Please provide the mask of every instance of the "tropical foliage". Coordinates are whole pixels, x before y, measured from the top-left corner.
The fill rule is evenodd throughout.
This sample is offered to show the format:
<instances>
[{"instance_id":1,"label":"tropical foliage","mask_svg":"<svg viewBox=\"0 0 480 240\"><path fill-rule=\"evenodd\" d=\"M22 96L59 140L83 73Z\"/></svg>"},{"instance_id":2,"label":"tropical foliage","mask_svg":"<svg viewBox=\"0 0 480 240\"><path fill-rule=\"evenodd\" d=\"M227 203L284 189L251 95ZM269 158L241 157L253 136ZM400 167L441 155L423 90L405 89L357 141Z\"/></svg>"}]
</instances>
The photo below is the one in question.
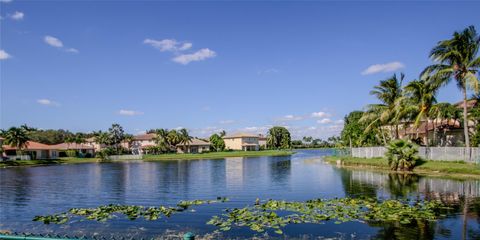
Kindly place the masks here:
<instances>
[{"instance_id":1,"label":"tropical foliage","mask_svg":"<svg viewBox=\"0 0 480 240\"><path fill-rule=\"evenodd\" d=\"M217 152L225 150L225 143L223 139L220 135L216 134L212 134L209 139L211 146L213 151L217 151Z\"/></svg>"},{"instance_id":2,"label":"tropical foliage","mask_svg":"<svg viewBox=\"0 0 480 240\"><path fill-rule=\"evenodd\" d=\"M411 171L415 167L416 163L420 158L418 156L418 150L416 146L412 143L404 140L395 140L390 142L387 148L386 156L391 170L398 171Z\"/></svg>"},{"instance_id":3,"label":"tropical foliage","mask_svg":"<svg viewBox=\"0 0 480 240\"><path fill-rule=\"evenodd\" d=\"M24 126L18 127L12 127L7 130L3 130L1 131L1 135L4 139L4 143L5 145L9 145L16 148L17 150L17 155L21 155L23 154L23 150L28 146L28 141L30 141L31 140L30 135L30 131L33 130L25 125Z\"/></svg>"},{"instance_id":4,"label":"tropical foliage","mask_svg":"<svg viewBox=\"0 0 480 240\"><path fill-rule=\"evenodd\" d=\"M291 137L290 132L284 127L277 126L270 128L267 135L267 147L273 149L287 149L291 148Z\"/></svg>"}]
</instances>

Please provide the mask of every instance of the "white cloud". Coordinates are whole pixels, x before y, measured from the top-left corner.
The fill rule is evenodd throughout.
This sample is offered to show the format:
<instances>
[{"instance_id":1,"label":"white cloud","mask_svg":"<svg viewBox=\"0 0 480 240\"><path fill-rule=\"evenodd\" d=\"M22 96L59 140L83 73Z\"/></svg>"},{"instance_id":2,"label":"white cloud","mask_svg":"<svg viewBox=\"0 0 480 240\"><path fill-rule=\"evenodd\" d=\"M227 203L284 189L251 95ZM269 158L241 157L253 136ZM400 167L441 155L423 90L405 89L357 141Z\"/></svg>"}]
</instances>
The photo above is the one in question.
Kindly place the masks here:
<instances>
[{"instance_id":1,"label":"white cloud","mask_svg":"<svg viewBox=\"0 0 480 240\"><path fill-rule=\"evenodd\" d=\"M24 17L24 13L22 12L16 11L14 14L10 15L10 18L14 20L22 20Z\"/></svg>"},{"instance_id":2,"label":"white cloud","mask_svg":"<svg viewBox=\"0 0 480 240\"><path fill-rule=\"evenodd\" d=\"M325 118L318 120L317 123L322 124L328 124L334 122L330 119L328 118Z\"/></svg>"},{"instance_id":3,"label":"white cloud","mask_svg":"<svg viewBox=\"0 0 480 240\"><path fill-rule=\"evenodd\" d=\"M122 109L120 110L119 110L118 114L126 116L132 116L139 115L143 115L143 112L136 111L132 110L128 110Z\"/></svg>"},{"instance_id":4,"label":"white cloud","mask_svg":"<svg viewBox=\"0 0 480 240\"><path fill-rule=\"evenodd\" d=\"M0 60L5 60L11 58L11 55L7 53L7 52L2 49L0 49Z\"/></svg>"},{"instance_id":5,"label":"white cloud","mask_svg":"<svg viewBox=\"0 0 480 240\"><path fill-rule=\"evenodd\" d=\"M69 48L65 50L66 52L73 53L79 53L79 50L78 50L74 48Z\"/></svg>"},{"instance_id":6,"label":"white cloud","mask_svg":"<svg viewBox=\"0 0 480 240\"><path fill-rule=\"evenodd\" d=\"M42 105L51 106L59 106L59 103L56 102L48 99L38 99L37 102L38 103Z\"/></svg>"},{"instance_id":7,"label":"white cloud","mask_svg":"<svg viewBox=\"0 0 480 240\"><path fill-rule=\"evenodd\" d=\"M394 62L393 62L382 64L375 64L370 66L361 73L362 75L366 75L378 73L383 72L391 72L404 68L405 66L403 63L396 61Z\"/></svg>"},{"instance_id":8,"label":"white cloud","mask_svg":"<svg viewBox=\"0 0 480 240\"><path fill-rule=\"evenodd\" d=\"M179 42L174 39L166 39L160 40L148 39L149 38L145 39L143 43L146 44L150 45L155 48L163 52L166 51L176 52L177 51L182 51L190 49L193 45L193 44L189 42L185 42L183 43Z\"/></svg>"},{"instance_id":9,"label":"white cloud","mask_svg":"<svg viewBox=\"0 0 480 240\"><path fill-rule=\"evenodd\" d=\"M59 39L52 36L45 36L44 39L45 43L46 43L51 46L59 48L62 48L63 47L63 43Z\"/></svg>"},{"instance_id":10,"label":"white cloud","mask_svg":"<svg viewBox=\"0 0 480 240\"><path fill-rule=\"evenodd\" d=\"M324 118L329 117L332 115L330 114L325 112L319 111L321 112L313 112L311 115L311 117L318 118Z\"/></svg>"},{"instance_id":11,"label":"white cloud","mask_svg":"<svg viewBox=\"0 0 480 240\"><path fill-rule=\"evenodd\" d=\"M203 48L205 49L201 49L194 53L190 54L183 54L176 57L172 59L175 62L185 65L193 61L201 61L206 59L215 57L216 55L217 54L213 51L207 48Z\"/></svg>"},{"instance_id":12,"label":"white cloud","mask_svg":"<svg viewBox=\"0 0 480 240\"><path fill-rule=\"evenodd\" d=\"M340 119L341 120L337 120L336 119L335 124L344 124L344 120Z\"/></svg>"},{"instance_id":13,"label":"white cloud","mask_svg":"<svg viewBox=\"0 0 480 240\"><path fill-rule=\"evenodd\" d=\"M298 121L303 119L303 117L301 116L290 115L286 115L282 117L277 120L284 121Z\"/></svg>"},{"instance_id":14,"label":"white cloud","mask_svg":"<svg viewBox=\"0 0 480 240\"><path fill-rule=\"evenodd\" d=\"M269 68L267 69L258 71L259 76L260 75L267 74L273 74L281 72L278 69L274 68Z\"/></svg>"},{"instance_id":15,"label":"white cloud","mask_svg":"<svg viewBox=\"0 0 480 240\"><path fill-rule=\"evenodd\" d=\"M235 122L234 120L222 120L218 123L223 124L231 124Z\"/></svg>"},{"instance_id":16,"label":"white cloud","mask_svg":"<svg viewBox=\"0 0 480 240\"><path fill-rule=\"evenodd\" d=\"M7 3L12 2L12 0L0 0L1 3Z\"/></svg>"}]
</instances>

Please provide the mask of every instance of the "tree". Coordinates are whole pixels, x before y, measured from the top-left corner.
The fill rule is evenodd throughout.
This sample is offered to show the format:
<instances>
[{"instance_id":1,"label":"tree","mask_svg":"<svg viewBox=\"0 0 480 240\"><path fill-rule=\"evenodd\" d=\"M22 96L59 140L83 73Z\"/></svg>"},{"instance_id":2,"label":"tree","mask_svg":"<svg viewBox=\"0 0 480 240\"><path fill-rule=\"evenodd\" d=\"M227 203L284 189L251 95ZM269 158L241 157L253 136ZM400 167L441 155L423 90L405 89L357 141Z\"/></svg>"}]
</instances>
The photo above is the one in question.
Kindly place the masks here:
<instances>
[{"instance_id":1,"label":"tree","mask_svg":"<svg viewBox=\"0 0 480 240\"><path fill-rule=\"evenodd\" d=\"M418 156L418 151L417 147L413 144L404 140L396 140L391 142L387 147L386 157L387 157L391 170L398 171L411 171L415 166L416 162L420 159Z\"/></svg>"},{"instance_id":2,"label":"tree","mask_svg":"<svg viewBox=\"0 0 480 240\"><path fill-rule=\"evenodd\" d=\"M403 111L402 115L412 114L415 118L414 124L417 128L423 120L424 123L425 131L425 144L428 148L429 143L428 138L428 125L430 117L432 107L436 102L436 96L438 88L429 83L425 80L414 80L407 84L404 88L404 96L398 102L403 105L400 109Z\"/></svg>"},{"instance_id":3,"label":"tree","mask_svg":"<svg viewBox=\"0 0 480 240\"><path fill-rule=\"evenodd\" d=\"M379 104L370 104L367 108L367 110L361 120L362 121L369 123L366 129L367 132L371 130L376 126L380 126L380 132L381 130L383 135L382 127L386 125L395 126L395 139L399 139L399 123L398 125L400 119L397 102L402 96L402 83L404 79L405 75L402 73L398 79L396 74L389 78L381 81L379 85L374 87L370 94L376 96L380 102ZM383 137L385 144L386 142L386 137Z\"/></svg>"},{"instance_id":4,"label":"tree","mask_svg":"<svg viewBox=\"0 0 480 240\"><path fill-rule=\"evenodd\" d=\"M181 143L185 148L185 152L187 152L188 147L190 144L193 138L193 137L190 136L187 129L183 128L178 131L179 139L179 143Z\"/></svg>"},{"instance_id":5,"label":"tree","mask_svg":"<svg viewBox=\"0 0 480 240\"><path fill-rule=\"evenodd\" d=\"M26 128L22 126L23 127L12 127L7 130L8 131L2 130L1 135L3 136L5 145L9 145L16 148L17 150L17 155L22 155L23 153L23 149L25 149L28 145L28 141L30 141L30 137L29 135L28 128Z\"/></svg>"},{"instance_id":6,"label":"tree","mask_svg":"<svg viewBox=\"0 0 480 240\"><path fill-rule=\"evenodd\" d=\"M439 121L442 126L441 129L443 129L440 145L443 146L446 144L446 132L448 129L448 127L453 120L454 127L458 120L462 118L461 112L456 106L449 103L437 103L432 106L429 115L435 120L433 121L434 127L434 139L436 139L436 135L438 131L437 122Z\"/></svg>"},{"instance_id":7,"label":"tree","mask_svg":"<svg viewBox=\"0 0 480 240\"><path fill-rule=\"evenodd\" d=\"M467 91L469 89L479 92L479 81L477 74L480 67L480 57L477 55L480 44L480 38L473 26L469 26L461 32L454 32L451 39L441 41L430 51L430 56L436 63L427 67L421 74L430 77L430 84L440 87L443 86L455 79L458 87L463 92L463 118L465 145L470 148L469 130L468 127Z\"/></svg>"},{"instance_id":8,"label":"tree","mask_svg":"<svg viewBox=\"0 0 480 240\"><path fill-rule=\"evenodd\" d=\"M124 132L123 127L118 124L114 123L108 130L111 142L111 143L115 148L116 154L118 154L120 145L123 141L125 137L125 133Z\"/></svg>"},{"instance_id":9,"label":"tree","mask_svg":"<svg viewBox=\"0 0 480 240\"><path fill-rule=\"evenodd\" d=\"M226 131L224 130L222 130L219 134L219 135L222 139L225 135L226 137Z\"/></svg>"},{"instance_id":10,"label":"tree","mask_svg":"<svg viewBox=\"0 0 480 240\"><path fill-rule=\"evenodd\" d=\"M377 136L378 128L371 128L370 131L366 131L366 127L370 124L360 121L364 114L364 112L360 111L354 111L347 115L344 119L344 126L342 132L341 130L340 138L344 145L355 147L368 146L372 146L379 145L381 142Z\"/></svg>"},{"instance_id":11,"label":"tree","mask_svg":"<svg viewBox=\"0 0 480 240\"><path fill-rule=\"evenodd\" d=\"M313 140L313 139L310 135L309 137L305 136L302 138L303 142L304 142L308 144L310 144Z\"/></svg>"},{"instance_id":12,"label":"tree","mask_svg":"<svg viewBox=\"0 0 480 240\"><path fill-rule=\"evenodd\" d=\"M95 133L94 140L97 144L109 146L112 145L111 139L109 133L100 131L96 132Z\"/></svg>"},{"instance_id":13,"label":"tree","mask_svg":"<svg viewBox=\"0 0 480 240\"><path fill-rule=\"evenodd\" d=\"M223 151L225 148L225 143L222 137L221 137L217 134L212 134L209 139L209 140L214 151Z\"/></svg>"},{"instance_id":14,"label":"tree","mask_svg":"<svg viewBox=\"0 0 480 240\"><path fill-rule=\"evenodd\" d=\"M156 137L155 135L154 140L157 145L161 150L163 152L169 152L167 151L171 150L171 146L169 142L169 130L167 129L156 129L155 131Z\"/></svg>"},{"instance_id":15,"label":"tree","mask_svg":"<svg viewBox=\"0 0 480 240\"><path fill-rule=\"evenodd\" d=\"M291 139L290 132L284 127L276 126L269 129L267 139L267 145L269 148L280 149L286 149L291 148Z\"/></svg>"},{"instance_id":16,"label":"tree","mask_svg":"<svg viewBox=\"0 0 480 240\"><path fill-rule=\"evenodd\" d=\"M180 134L175 130L173 129L168 132L168 141L172 147L176 147L181 141L181 139Z\"/></svg>"}]
</instances>

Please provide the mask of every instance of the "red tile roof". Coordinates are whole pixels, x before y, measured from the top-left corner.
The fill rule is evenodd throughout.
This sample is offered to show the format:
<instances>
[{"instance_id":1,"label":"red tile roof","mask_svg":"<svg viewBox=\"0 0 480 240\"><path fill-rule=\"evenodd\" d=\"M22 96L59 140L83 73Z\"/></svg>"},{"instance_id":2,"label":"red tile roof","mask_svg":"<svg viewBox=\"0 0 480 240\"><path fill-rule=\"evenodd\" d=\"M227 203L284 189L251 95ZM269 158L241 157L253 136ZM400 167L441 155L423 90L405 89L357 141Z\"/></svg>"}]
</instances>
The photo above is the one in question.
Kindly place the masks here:
<instances>
[{"instance_id":1,"label":"red tile roof","mask_svg":"<svg viewBox=\"0 0 480 240\"><path fill-rule=\"evenodd\" d=\"M145 141L152 140L155 138L156 134L154 133L150 133L146 134L143 134L134 136L134 140L139 141L143 141L141 140Z\"/></svg>"},{"instance_id":2,"label":"red tile roof","mask_svg":"<svg viewBox=\"0 0 480 240\"><path fill-rule=\"evenodd\" d=\"M25 150L53 150L52 146L32 141L28 141ZM16 150L16 147L13 147L8 145L4 145L3 148L5 150Z\"/></svg>"}]
</instances>

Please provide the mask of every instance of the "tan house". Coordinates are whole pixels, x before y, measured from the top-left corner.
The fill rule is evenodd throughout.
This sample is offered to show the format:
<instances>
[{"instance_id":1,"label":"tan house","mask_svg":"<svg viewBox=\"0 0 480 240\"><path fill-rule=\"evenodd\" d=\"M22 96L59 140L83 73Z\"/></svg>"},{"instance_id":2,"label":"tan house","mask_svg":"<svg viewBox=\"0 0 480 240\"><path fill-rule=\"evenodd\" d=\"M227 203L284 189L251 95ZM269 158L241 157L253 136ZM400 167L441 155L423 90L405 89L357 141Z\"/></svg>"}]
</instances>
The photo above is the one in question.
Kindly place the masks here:
<instances>
[{"instance_id":1,"label":"tan house","mask_svg":"<svg viewBox=\"0 0 480 240\"><path fill-rule=\"evenodd\" d=\"M223 137L225 144L226 149L232 150L253 151L258 151L260 147L259 142L259 136L254 134L242 133L237 133L239 134L228 135Z\"/></svg>"},{"instance_id":2,"label":"tan house","mask_svg":"<svg viewBox=\"0 0 480 240\"><path fill-rule=\"evenodd\" d=\"M134 136L134 138L130 145L130 149L131 149L133 154L138 154L147 153L146 148L154 146L156 146L155 140L156 134L154 133L149 133L145 134L142 134Z\"/></svg>"},{"instance_id":3,"label":"tan house","mask_svg":"<svg viewBox=\"0 0 480 240\"><path fill-rule=\"evenodd\" d=\"M210 149L210 143L206 141L199 139L195 138L191 140L189 144L178 144L177 147L177 153L200 153L211 150Z\"/></svg>"},{"instance_id":4,"label":"tan house","mask_svg":"<svg viewBox=\"0 0 480 240\"><path fill-rule=\"evenodd\" d=\"M30 156L30 159L54 159L58 158L58 152L55 148L50 145L48 145L32 141L28 141L25 148L23 149L24 153L24 155L26 155ZM3 145L4 152L7 157L13 157L17 156L17 149L18 148L7 145Z\"/></svg>"},{"instance_id":5,"label":"tan house","mask_svg":"<svg viewBox=\"0 0 480 240\"><path fill-rule=\"evenodd\" d=\"M74 150L77 151L80 155L85 156L93 157L95 152L95 148L92 146L88 144L67 143L59 143L61 144L52 145L48 145L53 149L54 149L58 151L58 156L61 157L66 157L67 155L66 151L70 150Z\"/></svg>"}]
</instances>

